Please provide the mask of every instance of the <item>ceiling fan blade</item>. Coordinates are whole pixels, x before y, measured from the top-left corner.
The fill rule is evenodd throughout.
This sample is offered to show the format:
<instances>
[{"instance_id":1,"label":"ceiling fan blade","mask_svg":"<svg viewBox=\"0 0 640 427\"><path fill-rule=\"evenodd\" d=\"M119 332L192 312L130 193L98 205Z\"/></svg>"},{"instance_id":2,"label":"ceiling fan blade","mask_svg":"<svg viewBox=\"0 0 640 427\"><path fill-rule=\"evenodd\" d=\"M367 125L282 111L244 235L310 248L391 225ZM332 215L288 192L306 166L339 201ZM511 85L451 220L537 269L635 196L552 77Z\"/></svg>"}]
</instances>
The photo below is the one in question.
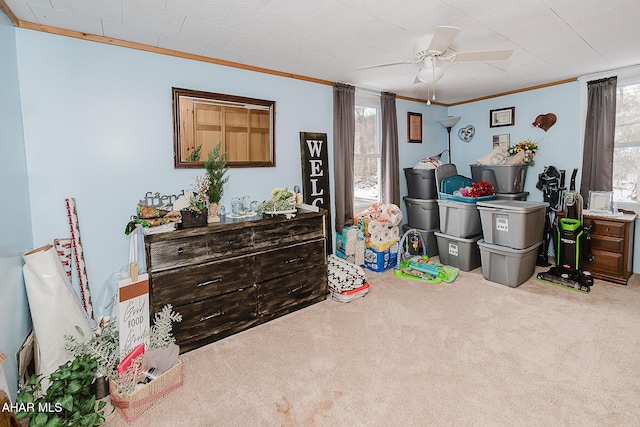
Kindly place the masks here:
<instances>
[{"instance_id":1,"label":"ceiling fan blade","mask_svg":"<svg viewBox=\"0 0 640 427\"><path fill-rule=\"evenodd\" d=\"M460 31L460 28L456 27L448 26L438 26L429 45L428 50L430 52L434 52L438 54L443 54L455 38L456 38Z\"/></svg>"},{"instance_id":2,"label":"ceiling fan blade","mask_svg":"<svg viewBox=\"0 0 640 427\"><path fill-rule=\"evenodd\" d=\"M440 58L447 60L451 62L474 61L491 61L506 60L512 55L513 51L512 49L503 49L501 50L490 50L480 51L460 52L454 53L446 57Z\"/></svg>"},{"instance_id":3,"label":"ceiling fan blade","mask_svg":"<svg viewBox=\"0 0 640 427\"><path fill-rule=\"evenodd\" d=\"M378 68L396 65L405 64L413 64L418 62L420 61L410 60L408 61L403 61L388 63L373 65L368 66L358 67L358 70L362 70L369 69Z\"/></svg>"}]
</instances>

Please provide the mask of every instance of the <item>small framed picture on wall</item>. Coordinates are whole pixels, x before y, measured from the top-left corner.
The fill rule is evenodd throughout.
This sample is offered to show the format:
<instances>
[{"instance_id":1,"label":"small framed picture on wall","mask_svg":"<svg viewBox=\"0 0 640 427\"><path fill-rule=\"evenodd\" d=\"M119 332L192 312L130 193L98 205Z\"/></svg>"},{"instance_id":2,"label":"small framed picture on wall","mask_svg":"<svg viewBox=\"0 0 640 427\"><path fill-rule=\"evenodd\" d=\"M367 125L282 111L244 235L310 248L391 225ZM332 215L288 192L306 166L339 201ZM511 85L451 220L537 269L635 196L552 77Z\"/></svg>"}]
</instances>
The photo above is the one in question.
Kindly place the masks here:
<instances>
[{"instance_id":1,"label":"small framed picture on wall","mask_svg":"<svg viewBox=\"0 0 640 427\"><path fill-rule=\"evenodd\" d=\"M501 150L506 151L509 149L510 145L510 134L499 134L497 135L493 135L493 144L492 148L494 149L499 147Z\"/></svg>"},{"instance_id":2,"label":"small framed picture on wall","mask_svg":"<svg viewBox=\"0 0 640 427\"><path fill-rule=\"evenodd\" d=\"M407 124L408 132L408 143L422 143L422 114L418 113L408 112L408 126Z\"/></svg>"},{"instance_id":3,"label":"small framed picture on wall","mask_svg":"<svg viewBox=\"0 0 640 427\"><path fill-rule=\"evenodd\" d=\"M490 127L511 126L515 124L515 107L511 107L507 108L490 110Z\"/></svg>"}]
</instances>

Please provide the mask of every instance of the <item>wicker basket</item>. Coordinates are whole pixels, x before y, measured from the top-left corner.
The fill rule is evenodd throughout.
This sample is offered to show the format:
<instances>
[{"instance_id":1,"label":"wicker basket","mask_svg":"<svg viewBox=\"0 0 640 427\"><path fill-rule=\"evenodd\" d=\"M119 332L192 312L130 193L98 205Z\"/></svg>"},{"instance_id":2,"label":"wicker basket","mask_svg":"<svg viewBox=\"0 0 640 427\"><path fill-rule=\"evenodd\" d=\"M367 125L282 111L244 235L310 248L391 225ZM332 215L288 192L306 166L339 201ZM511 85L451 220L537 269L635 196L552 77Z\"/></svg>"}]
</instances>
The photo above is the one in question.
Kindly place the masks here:
<instances>
[{"instance_id":1,"label":"wicker basket","mask_svg":"<svg viewBox=\"0 0 640 427\"><path fill-rule=\"evenodd\" d=\"M110 390L111 404L119 410L126 420L130 422L137 418L145 412L158 404L174 391L183 385L183 363L180 359L177 364L154 380L150 382L141 389L132 394L124 396L120 396L116 395L113 389Z\"/></svg>"}]
</instances>

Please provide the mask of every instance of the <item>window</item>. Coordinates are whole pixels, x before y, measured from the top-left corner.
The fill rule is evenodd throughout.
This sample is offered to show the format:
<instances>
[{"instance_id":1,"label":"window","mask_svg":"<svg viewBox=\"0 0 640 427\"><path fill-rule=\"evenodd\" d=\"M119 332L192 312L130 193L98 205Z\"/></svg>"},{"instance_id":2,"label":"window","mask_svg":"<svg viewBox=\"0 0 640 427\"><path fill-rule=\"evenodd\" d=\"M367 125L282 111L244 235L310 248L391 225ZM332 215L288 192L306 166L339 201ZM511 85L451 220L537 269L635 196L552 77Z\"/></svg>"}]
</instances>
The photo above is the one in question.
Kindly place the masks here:
<instances>
[{"instance_id":1,"label":"window","mask_svg":"<svg viewBox=\"0 0 640 427\"><path fill-rule=\"evenodd\" d=\"M356 93L355 120L354 172L354 211L356 215L370 207L374 203L379 203L381 199L380 191L381 163L381 146L380 131L381 127L380 106L380 101L379 97L360 95Z\"/></svg>"},{"instance_id":2,"label":"window","mask_svg":"<svg viewBox=\"0 0 640 427\"><path fill-rule=\"evenodd\" d=\"M624 81L619 78L616 99L616 125L613 170L613 183L614 201L626 203L640 203L638 196L640 192L640 170L639 166L640 152L640 82L631 80Z\"/></svg>"}]
</instances>

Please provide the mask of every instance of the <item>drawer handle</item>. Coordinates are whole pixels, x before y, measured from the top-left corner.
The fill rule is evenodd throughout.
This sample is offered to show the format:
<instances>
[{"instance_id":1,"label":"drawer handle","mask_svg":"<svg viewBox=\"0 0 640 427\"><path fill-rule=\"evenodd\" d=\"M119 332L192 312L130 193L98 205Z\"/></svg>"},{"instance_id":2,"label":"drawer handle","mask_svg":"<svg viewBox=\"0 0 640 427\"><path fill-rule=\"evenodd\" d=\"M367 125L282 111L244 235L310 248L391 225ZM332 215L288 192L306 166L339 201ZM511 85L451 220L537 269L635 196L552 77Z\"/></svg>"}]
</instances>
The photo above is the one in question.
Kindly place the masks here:
<instances>
[{"instance_id":1,"label":"drawer handle","mask_svg":"<svg viewBox=\"0 0 640 427\"><path fill-rule=\"evenodd\" d=\"M231 245L233 245L235 242L235 240L228 240L228 244Z\"/></svg>"},{"instance_id":2,"label":"drawer handle","mask_svg":"<svg viewBox=\"0 0 640 427\"><path fill-rule=\"evenodd\" d=\"M288 259L290 260L285 261L285 264L287 264L301 261L304 258L300 257L295 257L297 258Z\"/></svg>"},{"instance_id":3,"label":"drawer handle","mask_svg":"<svg viewBox=\"0 0 640 427\"><path fill-rule=\"evenodd\" d=\"M223 279L221 276L217 276L217 277L211 280L199 283L198 283L197 287L201 287L209 285L223 281Z\"/></svg>"},{"instance_id":4,"label":"drawer handle","mask_svg":"<svg viewBox=\"0 0 640 427\"><path fill-rule=\"evenodd\" d=\"M208 320L225 314L224 311L220 311L220 310L215 313L207 316L203 316L200 318L200 322L203 322Z\"/></svg>"},{"instance_id":5,"label":"drawer handle","mask_svg":"<svg viewBox=\"0 0 640 427\"><path fill-rule=\"evenodd\" d=\"M606 231L608 232L609 231L609 227L606 227L605 230Z\"/></svg>"},{"instance_id":6,"label":"drawer handle","mask_svg":"<svg viewBox=\"0 0 640 427\"><path fill-rule=\"evenodd\" d=\"M177 248L177 252L179 255L183 254L184 251L182 247L178 247L180 248Z\"/></svg>"},{"instance_id":7,"label":"drawer handle","mask_svg":"<svg viewBox=\"0 0 640 427\"><path fill-rule=\"evenodd\" d=\"M299 291L305 288L308 285L304 282L300 282L295 288L289 288L288 293L289 294L291 294Z\"/></svg>"}]
</instances>

